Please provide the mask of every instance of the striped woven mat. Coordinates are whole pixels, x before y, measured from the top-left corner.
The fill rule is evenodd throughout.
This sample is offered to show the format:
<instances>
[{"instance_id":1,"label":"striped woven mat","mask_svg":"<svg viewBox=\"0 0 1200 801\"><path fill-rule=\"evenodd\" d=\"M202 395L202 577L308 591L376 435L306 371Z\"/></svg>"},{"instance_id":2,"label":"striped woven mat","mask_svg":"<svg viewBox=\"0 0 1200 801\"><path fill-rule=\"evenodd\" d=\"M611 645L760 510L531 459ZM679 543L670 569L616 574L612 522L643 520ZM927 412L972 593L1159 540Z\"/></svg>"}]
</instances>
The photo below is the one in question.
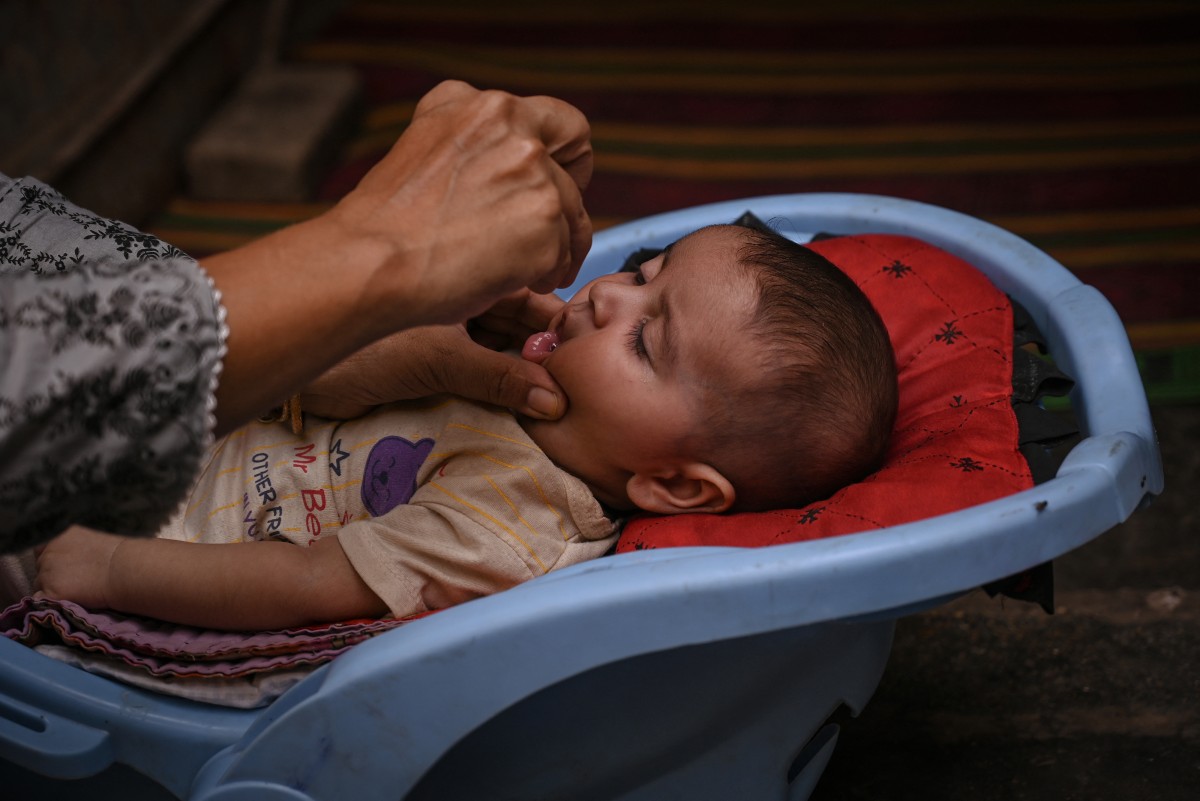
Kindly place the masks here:
<instances>
[{"instance_id":1,"label":"striped woven mat","mask_svg":"<svg viewBox=\"0 0 1200 801\"><path fill-rule=\"evenodd\" d=\"M266 231L315 214L351 187L404 129L417 99L441 79L452 77L518 94L556 94L582 108L593 124L597 175L584 200L598 227L695 204L766 194L801 192L862 192L898 196L940 205L991 221L1033 242L1109 297L1128 328L1153 402L1200 401L1200 3L1151 0L1141 2L992 0L982 2L849 0L835 3L607 0L603 3L361 0L346 4L320 34L288 56L296 62L350 64L362 71L368 106L359 130L345 146L312 204L205 203L179 198L150 225L156 233L197 256L232 247Z\"/></svg>"}]
</instances>

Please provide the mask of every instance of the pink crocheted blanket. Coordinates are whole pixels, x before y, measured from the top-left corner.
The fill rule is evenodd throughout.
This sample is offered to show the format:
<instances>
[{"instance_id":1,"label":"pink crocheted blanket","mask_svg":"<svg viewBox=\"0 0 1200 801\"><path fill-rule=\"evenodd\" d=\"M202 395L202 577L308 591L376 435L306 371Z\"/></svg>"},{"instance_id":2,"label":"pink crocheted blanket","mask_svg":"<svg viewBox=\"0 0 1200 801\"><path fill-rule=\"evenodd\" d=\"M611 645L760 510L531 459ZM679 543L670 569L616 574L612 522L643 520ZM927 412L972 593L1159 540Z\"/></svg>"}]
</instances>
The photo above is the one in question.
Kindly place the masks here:
<instances>
[{"instance_id":1,"label":"pink crocheted blanket","mask_svg":"<svg viewBox=\"0 0 1200 801\"><path fill-rule=\"evenodd\" d=\"M260 706L322 664L327 663L356 644L407 621L392 619L355 620L273 631L247 633L204 630L111 611L92 611L67 601L27 597L0 613L0 634L35 648L54 658L165 693L236 706ZM264 684L261 680L272 676L277 680Z\"/></svg>"}]
</instances>

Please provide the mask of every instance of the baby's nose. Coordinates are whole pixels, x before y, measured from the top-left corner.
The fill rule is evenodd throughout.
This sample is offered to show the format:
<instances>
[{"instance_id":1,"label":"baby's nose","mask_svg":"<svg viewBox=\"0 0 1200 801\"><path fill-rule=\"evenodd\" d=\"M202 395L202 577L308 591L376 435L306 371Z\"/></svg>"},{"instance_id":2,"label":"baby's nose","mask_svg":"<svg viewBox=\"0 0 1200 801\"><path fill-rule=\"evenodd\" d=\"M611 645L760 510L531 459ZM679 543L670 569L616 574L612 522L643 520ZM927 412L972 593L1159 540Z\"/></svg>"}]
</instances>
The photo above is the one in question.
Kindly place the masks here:
<instances>
[{"instance_id":1,"label":"baby's nose","mask_svg":"<svg viewBox=\"0 0 1200 801\"><path fill-rule=\"evenodd\" d=\"M617 314L624 300L624 287L616 281L606 280L600 280L593 286L590 296L593 312L593 322L598 327L603 327L611 322Z\"/></svg>"}]
</instances>

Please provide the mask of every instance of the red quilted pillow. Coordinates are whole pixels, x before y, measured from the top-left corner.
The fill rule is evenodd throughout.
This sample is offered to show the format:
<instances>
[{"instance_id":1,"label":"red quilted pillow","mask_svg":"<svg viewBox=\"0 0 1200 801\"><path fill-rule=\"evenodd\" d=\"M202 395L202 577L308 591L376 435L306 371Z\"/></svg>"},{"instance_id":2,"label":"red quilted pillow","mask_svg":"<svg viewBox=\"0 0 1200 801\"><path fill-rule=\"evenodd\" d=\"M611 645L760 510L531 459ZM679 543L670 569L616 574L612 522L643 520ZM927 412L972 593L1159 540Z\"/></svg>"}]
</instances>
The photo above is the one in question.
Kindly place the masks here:
<instances>
[{"instance_id":1,"label":"red quilted pillow","mask_svg":"<svg viewBox=\"0 0 1200 801\"><path fill-rule=\"evenodd\" d=\"M830 497L798 509L727 515L639 516L627 523L616 551L691 545L758 546L820 538L894 525L950 512L991 500L1034 486L1030 470L1018 447L1018 426L1012 406L1013 314L1009 301L984 275L964 261L915 238L890 235L866 235L823 240L810 245L854 279L876 307L889 330L897 360L900 397L898 418L885 464L878 472Z\"/></svg>"}]
</instances>

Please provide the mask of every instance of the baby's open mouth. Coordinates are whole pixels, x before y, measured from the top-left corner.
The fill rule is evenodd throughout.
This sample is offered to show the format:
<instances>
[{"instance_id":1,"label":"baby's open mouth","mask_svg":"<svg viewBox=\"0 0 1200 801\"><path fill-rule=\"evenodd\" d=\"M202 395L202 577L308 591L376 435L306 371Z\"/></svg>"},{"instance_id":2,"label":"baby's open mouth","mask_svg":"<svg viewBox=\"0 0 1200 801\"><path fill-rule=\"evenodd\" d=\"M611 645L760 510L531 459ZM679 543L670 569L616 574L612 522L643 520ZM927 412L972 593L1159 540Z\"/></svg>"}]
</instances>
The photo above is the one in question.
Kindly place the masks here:
<instances>
[{"instance_id":1,"label":"baby's open mouth","mask_svg":"<svg viewBox=\"0 0 1200 801\"><path fill-rule=\"evenodd\" d=\"M536 333L529 336L523 346L521 354L523 358L538 364L542 364L560 344L569 309L565 307L552 319L548 330Z\"/></svg>"},{"instance_id":2,"label":"baby's open mouth","mask_svg":"<svg viewBox=\"0 0 1200 801\"><path fill-rule=\"evenodd\" d=\"M540 364L545 361L558 346L560 341L560 336L557 331L551 330L533 334L525 342L521 354L524 359Z\"/></svg>"}]
</instances>

